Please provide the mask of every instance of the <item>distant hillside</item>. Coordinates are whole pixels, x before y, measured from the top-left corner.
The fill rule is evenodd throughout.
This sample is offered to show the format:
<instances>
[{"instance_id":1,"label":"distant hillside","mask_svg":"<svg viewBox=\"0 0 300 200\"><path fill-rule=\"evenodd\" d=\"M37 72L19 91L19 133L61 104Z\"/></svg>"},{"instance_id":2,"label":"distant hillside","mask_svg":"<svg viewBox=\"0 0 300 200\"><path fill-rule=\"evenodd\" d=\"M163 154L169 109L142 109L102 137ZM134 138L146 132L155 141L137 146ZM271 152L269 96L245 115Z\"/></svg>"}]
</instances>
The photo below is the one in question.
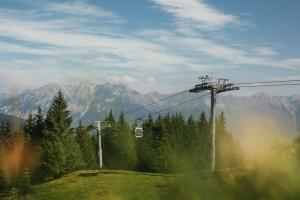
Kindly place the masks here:
<instances>
[{"instance_id":1,"label":"distant hillside","mask_svg":"<svg viewBox=\"0 0 300 200\"><path fill-rule=\"evenodd\" d=\"M126 85L122 84L107 84L98 85L88 82L83 82L75 85L68 85L62 86L54 84L49 84L34 90L27 90L18 95L16 99L9 98L7 95L0 99L0 113L7 114L18 113L21 118L26 118L30 112L35 112L38 106L42 107L43 112L46 112L58 91L62 90L69 105L70 110L74 120L74 125L80 120L84 121L101 120L107 115L111 108L116 116L122 111L126 112L139 107L144 106L144 108L126 115L126 118L132 122L135 118L146 115L150 112L154 112L167 107L172 106L196 97L202 94L196 94L186 93L148 107L145 105L158 100L169 96L155 92L151 92L147 94L142 94L133 90ZM294 138L298 136L298 132L300 121L300 96L270 96L263 93L245 97L239 97L231 95L219 95L217 101L217 112L224 111L226 116L229 130L238 137L257 132L263 136L271 132L279 136L283 136L287 138ZM197 119L201 111L205 111L209 117L210 100L209 96L189 103L164 112L179 112L183 113L186 117L191 114Z\"/></svg>"},{"instance_id":2,"label":"distant hillside","mask_svg":"<svg viewBox=\"0 0 300 200\"><path fill-rule=\"evenodd\" d=\"M0 112L0 125L8 123L13 127L11 128L15 128L18 127L23 126L24 122L24 120L16 117L14 116L2 114Z\"/></svg>"}]
</instances>

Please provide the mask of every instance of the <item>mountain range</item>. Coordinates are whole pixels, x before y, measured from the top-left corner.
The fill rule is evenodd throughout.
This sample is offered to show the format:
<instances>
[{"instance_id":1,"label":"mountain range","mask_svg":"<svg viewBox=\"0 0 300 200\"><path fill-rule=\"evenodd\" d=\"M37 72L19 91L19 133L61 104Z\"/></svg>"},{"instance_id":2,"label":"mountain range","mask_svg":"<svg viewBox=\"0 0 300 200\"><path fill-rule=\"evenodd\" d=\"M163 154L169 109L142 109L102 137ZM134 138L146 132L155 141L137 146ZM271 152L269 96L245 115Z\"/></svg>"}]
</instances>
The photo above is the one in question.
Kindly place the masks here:
<instances>
[{"instance_id":1,"label":"mountain range","mask_svg":"<svg viewBox=\"0 0 300 200\"><path fill-rule=\"evenodd\" d=\"M162 94L158 92L150 92L146 94L142 94L132 89L128 86L124 84L113 84L107 83L99 85L86 81L78 84L61 86L56 84L49 84L36 89L26 90L17 95L0 94L0 113L4 114L17 116L21 118L26 119L31 112L35 112L38 106L41 106L43 113L47 111L55 95L61 90L67 100L75 126L80 120L86 122L96 120L103 120L112 108L115 117L122 111L126 112L126 118L133 123L135 119L166 108L174 106L172 109L161 112L162 115L168 112L181 112L186 117L192 114L197 119L203 110L209 117L210 103L209 95L188 103L177 106L176 105L204 94L195 94L186 92L182 94L150 106L146 106L152 103L171 96L175 94ZM217 113L224 111L227 120L228 130L238 137L251 134L255 132L263 137L271 133L278 136L290 139L298 136L300 117L300 96L295 95L291 96L270 96L264 93L260 93L250 96L219 95L217 101ZM128 112L140 107L142 107L134 112L128 113Z\"/></svg>"}]
</instances>

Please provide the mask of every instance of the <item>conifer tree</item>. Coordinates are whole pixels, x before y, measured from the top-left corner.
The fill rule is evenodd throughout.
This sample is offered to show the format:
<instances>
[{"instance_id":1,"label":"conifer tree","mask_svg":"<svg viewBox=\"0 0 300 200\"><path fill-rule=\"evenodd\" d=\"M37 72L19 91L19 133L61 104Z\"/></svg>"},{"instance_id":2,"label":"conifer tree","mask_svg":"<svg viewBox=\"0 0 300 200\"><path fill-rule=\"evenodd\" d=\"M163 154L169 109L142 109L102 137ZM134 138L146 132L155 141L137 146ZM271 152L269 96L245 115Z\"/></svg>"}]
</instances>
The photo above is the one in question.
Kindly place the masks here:
<instances>
[{"instance_id":1,"label":"conifer tree","mask_svg":"<svg viewBox=\"0 0 300 200\"><path fill-rule=\"evenodd\" d=\"M133 169L136 167L137 163L137 157L134 136L131 131L126 121L125 120L124 114L125 113L121 112L117 125L118 141L119 153L120 161L119 166L122 166L123 169Z\"/></svg>"},{"instance_id":2,"label":"conifer tree","mask_svg":"<svg viewBox=\"0 0 300 200\"><path fill-rule=\"evenodd\" d=\"M176 121L173 123L169 113L163 119L161 123L162 133L162 135L160 143L161 165L161 169L159 169L163 172L172 172L177 169L177 170L180 169L181 164L180 162L180 158L183 154L183 153L179 151L183 149L182 148L183 141L178 142L178 145L174 145L174 142L176 142L180 140L176 140L181 136L180 130L182 127L181 121L180 121L182 116L177 115L172 119Z\"/></svg>"},{"instance_id":3,"label":"conifer tree","mask_svg":"<svg viewBox=\"0 0 300 200\"><path fill-rule=\"evenodd\" d=\"M138 161L138 165L137 169L141 171L154 171L152 167L151 168L151 163L153 163L153 157L154 159L153 153L154 155L153 144L153 119L150 113L147 119L143 125L143 136L142 138L138 138L136 142L137 153ZM134 125L133 128L133 134L136 126L137 125Z\"/></svg>"},{"instance_id":4,"label":"conifer tree","mask_svg":"<svg viewBox=\"0 0 300 200\"><path fill-rule=\"evenodd\" d=\"M152 141L153 141L152 149L152 154L153 158L150 166L153 170L155 172L161 172L163 171L162 166L162 155L161 148L163 140L163 135L164 129L162 116L160 115L159 115L154 124L153 127Z\"/></svg>"},{"instance_id":5,"label":"conifer tree","mask_svg":"<svg viewBox=\"0 0 300 200\"><path fill-rule=\"evenodd\" d=\"M44 117L41 110L41 107L38 107L37 113L34 116L31 112L29 115L29 116L25 122L25 124L23 128L25 134L29 136L30 136L31 142L35 144L36 145L40 144L42 139L43 139L44 135L43 136L45 129L45 122Z\"/></svg>"},{"instance_id":6,"label":"conifer tree","mask_svg":"<svg viewBox=\"0 0 300 200\"><path fill-rule=\"evenodd\" d=\"M59 91L48 111L45 121L45 129L44 134L45 136L42 143L43 154L41 164L41 169L40 173L45 174L46 173L48 177L46 178L52 178L57 177L67 172L72 171L79 168L83 165L82 157L78 143L76 142L75 135L71 128L72 119L69 114L71 113L67 108L67 104L64 99L63 95L61 91Z\"/></svg>"},{"instance_id":7,"label":"conifer tree","mask_svg":"<svg viewBox=\"0 0 300 200\"><path fill-rule=\"evenodd\" d=\"M33 133L33 137L37 143L40 143L42 139L44 136L45 125L45 121L42 111L41 107L39 105L37 112L34 116L35 127L34 128Z\"/></svg>"},{"instance_id":8,"label":"conifer tree","mask_svg":"<svg viewBox=\"0 0 300 200\"><path fill-rule=\"evenodd\" d=\"M62 139L62 142L64 146L63 150L64 150L65 161L64 166L64 173L65 173L80 169L84 166L83 157L81 152L80 147L76 140L76 135L73 129L71 129L69 134L65 135Z\"/></svg>"},{"instance_id":9,"label":"conifer tree","mask_svg":"<svg viewBox=\"0 0 300 200\"><path fill-rule=\"evenodd\" d=\"M113 169L113 168L117 167L115 163L117 161L115 161L117 157L118 153L118 142L117 138L118 136L116 130L116 122L112 112L112 110L110 110L110 112L108 116L106 117L105 121L107 121L112 126L106 128L102 130L102 139L103 165L107 168Z\"/></svg>"},{"instance_id":10,"label":"conifer tree","mask_svg":"<svg viewBox=\"0 0 300 200\"><path fill-rule=\"evenodd\" d=\"M224 112L221 112L216 124L216 154L216 166L219 168L223 168L234 167L242 165L243 161L243 157L241 153L242 152L241 148L237 142L229 132L227 131L226 126L226 121L225 117Z\"/></svg>"},{"instance_id":11,"label":"conifer tree","mask_svg":"<svg viewBox=\"0 0 300 200\"><path fill-rule=\"evenodd\" d=\"M200 160L199 159L200 165L200 166L202 169L206 169L210 167L209 165L210 161L211 151L211 135L209 122L206 117L205 112L201 112L199 121L198 122L198 126L199 138L200 142L199 149L201 156L199 156Z\"/></svg>"},{"instance_id":12,"label":"conifer tree","mask_svg":"<svg viewBox=\"0 0 300 200\"><path fill-rule=\"evenodd\" d=\"M191 114L187 120L185 131L185 136L184 140L185 142L184 147L186 151L185 153L186 153L185 157L189 158L187 161L189 165L197 165L197 167L198 169L200 164L199 160L201 160L203 156L201 149L201 140L200 135L198 131L197 127L192 115ZM193 166L188 166L191 167Z\"/></svg>"},{"instance_id":13,"label":"conifer tree","mask_svg":"<svg viewBox=\"0 0 300 200\"><path fill-rule=\"evenodd\" d=\"M76 129L76 138L79 145L84 163L83 167L86 169L95 169L97 166L97 155L96 146L93 140L92 134L91 136L90 134L90 130L86 127L82 125L81 121L80 120L79 125Z\"/></svg>"},{"instance_id":14,"label":"conifer tree","mask_svg":"<svg viewBox=\"0 0 300 200\"><path fill-rule=\"evenodd\" d=\"M36 175L40 181L43 180L48 180L59 177L64 173L64 168L63 168L65 161L64 149L63 144L60 139L59 137L50 136L52 137L48 137L42 140L42 145L41 143L42 149L42 157L41 157L39 169Z\"/></svg>"},{"instance_id":15,"label":"conifer tree","mask_svg":"<svg viewBox=\"0 0 300 200\"><path fill-rule=\"evenodd\" d=\"M60 136L64 136L68 134L70 134L70 129L72 121L69 110L67 110L67 104L65 100L61 91L59 91L57 96L54 98L53 102L48 111L47 114L45 121L47 135Z\"/></svg>"},{"instance_id":16,"label":"conifer tree","mask_svg":"<svg viewBox=\"0 0 300 200\"><path fill-rule=\"evenodd\" d=\"M30 113L27 120L26 119L24 127L23 129L25 134L29 136L32 141L33 136L32 138L32 136L35 126L34 118L33 117L32 113Z\"/></svg>"},{"instance_id":17,"label":"conifer tree","mask_svg":"<svg viewBox=\"0 0 300 200\"><path fill-rule=\"evenodd\" d=\"M6 147L6 142L7 144L6 137L4 135L3 130L0 130L0 166L3 166L5 160L4 159L4 154ZM3 173L2 168L0 168L0 193L1 193L8 190L8 185L6 181L4 175L4 171Z\"/></svg>"},{"instance_id":18,"label":"conifer tree","mask_svg":"<svg viewBox=\"0 0 300 200\"><path fill-rule=\"evenodd\" d=\"M191 146L190 152L193 152L193 150L195 147L195 145L198 145L195 140L197 136L196 132L197 132L196 128L197 128L194 120L192 115L191 114L187 120L186 126L187 132L187 137L186 135L187 141L186 139L187 144L185 145L186 147Z\"/></svg>"},{"instance_id":19,"label":"conifer tree","mask_svg":"<svg viewBox=\"0 0 300 200\"><path fill-rule=\"evenodd\" d=\"M31 192L32 190L31 179L31 175L29 169L25 168L22 175L17 181L16 186L18 190L21 194L26 194Z\"/></svg>"}]
</instances>

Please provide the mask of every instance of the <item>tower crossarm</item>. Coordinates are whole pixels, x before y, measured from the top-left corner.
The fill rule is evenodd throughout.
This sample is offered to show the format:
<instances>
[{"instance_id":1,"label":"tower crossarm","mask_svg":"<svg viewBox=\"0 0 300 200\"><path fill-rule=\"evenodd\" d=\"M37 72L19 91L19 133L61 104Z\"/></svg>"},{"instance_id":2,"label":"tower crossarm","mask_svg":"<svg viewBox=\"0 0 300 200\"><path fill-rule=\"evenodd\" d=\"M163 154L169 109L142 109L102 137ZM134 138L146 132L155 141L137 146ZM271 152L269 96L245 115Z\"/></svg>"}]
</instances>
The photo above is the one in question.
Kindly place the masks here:
<instances>
[{"instance_id":1,"label":"tower crossarm","mask_svg":"<svg viewBox=\"0 0 300 200\"><path fill-rule=\"evenodd\" d=\"M236 84L230 83L228 83L229 80L225 78L213 79L215 78L210 77L207 75L198 78L201 80L201 83L197 85L193 88L189 90L189 92L194 93L203 92L201 91L209 90L211 94L211 114L210 118L211 130L211 168L214 172L216 165L216 98L217 94L224 92L235 90L239 90L239 88Z\"/></svg>"},{"instance_id":2,"label":"tower crossarm","mask_svg":"<svg viewBox=\"0 0 300 200\"><path fill-rule=\"evenodd\" d=\"M205 84L203 84L197 85L193 88L189 90L189 92L194 93L202 92L203 91L207 90L211 90L211 85L207 83Z\"/></svg>"},{"instance_id":3,"label":"tower crossarm","mask_svg":"<svg viewBox=\"0 0 300 200\"><path fill-rule=\"evenodd\" d=\"M227 84L221 85L220 84L219 90L218 88L217 93L219 93L235 90L239 90L239 87L232 83Z\"/></svg>"}]
</instances>

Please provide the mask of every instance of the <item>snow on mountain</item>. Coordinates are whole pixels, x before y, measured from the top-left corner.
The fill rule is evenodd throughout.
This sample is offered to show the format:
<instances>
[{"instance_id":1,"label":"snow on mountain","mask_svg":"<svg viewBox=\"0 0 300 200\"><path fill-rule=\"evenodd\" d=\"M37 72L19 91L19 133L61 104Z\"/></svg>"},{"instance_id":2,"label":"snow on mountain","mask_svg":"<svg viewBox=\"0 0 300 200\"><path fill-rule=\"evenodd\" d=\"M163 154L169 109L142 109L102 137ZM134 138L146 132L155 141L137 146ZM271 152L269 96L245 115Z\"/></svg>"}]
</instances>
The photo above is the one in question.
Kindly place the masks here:
<instances>
[{"instance_id":1,"label":"snow on mountain","mask_svg":"<svg viewBox=\"0 0 300 200\"><path fill-rule=\"evenodd\" d=\"M156 92L150 92L144 95L133 90L124 84L113 84L107 83L99 85L86 81L75 85L69 85L61 86L54 84L49 84L37 89L24 91L15 98L9 98L5 94L0 100L0 113L17 115L22 118L26 118L30 112L35 112L38 106L42 107L43 112L46 112L55 96L60 89L63 93L67 101L74 120L74 124L80 120L87 121L103 119L112 108L115 117L123 110L129 120L146 115L150 112L153 112L183 102L201 95L197 94L185 93L169 99L147 107L148 104L170 96ZM221 110L225 112L229 130L235 134L241 130L251 129L254 123L256 127L261 126L262 130L275 132L288 138L297 137L300 119L300 96L291 96L287 97L277 96L270 96L264 93L260 93L247 97L239 97L231 95L219 95L217 102L217 113L220 113ZM209 114L210 106L210 99L208 95L207 97L182 105L171 110L164 111L162 114L169 112L182 112L186 117L191 114L197 119L202 111ZM145 106L143 108L131 113L127 114L126 113L141 106Z\"/></svg>"},{"instance_id":2,"label":"snow on mountain","mask_svg":"<svg viewBox=\"0 0 300 200\"><path fill-rule=\"evenodd\" d=\"M75 119L79 119L88 111L90 107L92 102L93 102L96 91L96 85L90 82L84 81L86 82L82 82L77 85L72 85L64 86L62 89L63 94L64 94L69 106L68 109L72 110L72 114Z\"/></svg>"}]
</instances>

